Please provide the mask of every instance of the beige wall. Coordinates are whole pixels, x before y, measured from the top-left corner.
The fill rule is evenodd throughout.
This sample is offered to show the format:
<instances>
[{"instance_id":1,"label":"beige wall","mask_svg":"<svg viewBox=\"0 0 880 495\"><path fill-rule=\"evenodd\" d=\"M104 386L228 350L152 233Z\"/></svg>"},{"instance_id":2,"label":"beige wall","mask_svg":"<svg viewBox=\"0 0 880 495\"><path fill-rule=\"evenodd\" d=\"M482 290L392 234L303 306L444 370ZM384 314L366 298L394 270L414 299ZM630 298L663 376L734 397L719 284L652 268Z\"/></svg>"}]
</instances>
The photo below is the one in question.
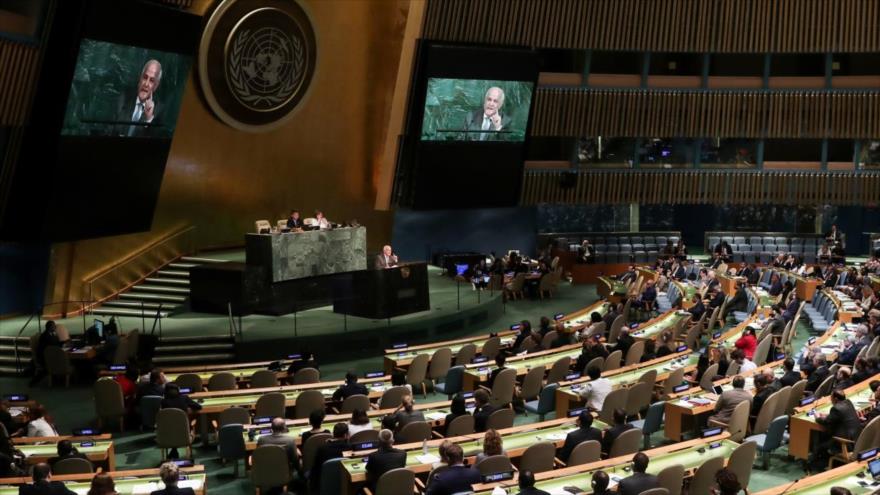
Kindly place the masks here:
<instances>
[{"instance_id":1,"label":"beige wall","mask_svg":"<svg viewBox=\"0 0 880 495\"><path fill-rule=\"evenodd\" d=\"M388 176L379 172L410 1L406 0L301 0L314 22L318 45L316 72L308 93L290 121L273 132L254 134L237 131L217 120L202 99L194 69L184 96L180 117L166 169L151 232L75 243L62 243L54 246L46 302L79 297L83 278L103 269L159 237L187 225L195 225L197 244L201 248L242 245L244 233L253 229L255 219L283 219L292 206L309 213L319 206L332 221L355 218L368 227L368 245L375 250L390 238L392 212L374 210L378 181ZM196 0L192 11L204 14L211 2Z\"/></svg>"}]
</instances>

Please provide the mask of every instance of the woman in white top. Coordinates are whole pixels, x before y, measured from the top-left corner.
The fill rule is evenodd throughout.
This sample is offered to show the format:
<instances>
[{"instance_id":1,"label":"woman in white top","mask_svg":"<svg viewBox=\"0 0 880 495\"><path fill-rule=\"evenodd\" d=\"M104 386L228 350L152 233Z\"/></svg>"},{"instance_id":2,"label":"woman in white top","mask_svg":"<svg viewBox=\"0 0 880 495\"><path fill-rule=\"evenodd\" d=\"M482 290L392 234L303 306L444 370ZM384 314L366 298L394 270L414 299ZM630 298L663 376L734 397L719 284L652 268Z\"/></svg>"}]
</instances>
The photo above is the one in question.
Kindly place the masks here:
<instances>
[{"instance_id":1,"label":"woman in white top","mask_svg":"<svg viewBox=\"0 0 880 495\"><path fill-rule=\"evenodd\" d=\"M57 431L50 421L51 418L48 417L45 410L42 406L37 406L30 411L35 418L28 423L27 428L27 437L49 437L58 436Z\"/></svg>"},{"instance_id":2,"label":"woman in white top","mask_svg":"<svg viewBox=\"0 0 880 495\"><path fill-rule=\"evenodd\" d=\"M349 437L361 431L370 430L374 429L372 424L365 410L356 409L352 412L352 416L348 426Z\"/></svg>"},{"instance_id":3,"label":"woman in white top","mask_svg":"<svg viewBox=\"0 0 880 495\"><path fill-rule=\"evenodd\" d=\"M318 226L321 230L325 230L331 228L331 223L324 215L322 211L316 209L315 214L316 226Z\"/></svg>"}]
</instances>

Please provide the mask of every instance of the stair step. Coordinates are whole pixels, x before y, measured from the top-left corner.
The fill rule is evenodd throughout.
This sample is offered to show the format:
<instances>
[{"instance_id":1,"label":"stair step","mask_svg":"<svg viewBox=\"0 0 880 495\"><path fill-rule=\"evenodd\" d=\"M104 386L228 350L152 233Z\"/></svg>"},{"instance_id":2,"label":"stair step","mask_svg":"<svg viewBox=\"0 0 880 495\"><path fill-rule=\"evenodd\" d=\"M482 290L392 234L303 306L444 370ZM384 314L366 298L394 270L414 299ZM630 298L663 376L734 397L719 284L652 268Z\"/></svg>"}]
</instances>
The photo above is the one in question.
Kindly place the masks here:
<instances>
[{"instance_id":1,"label":"stair step","mask_svg":"<svg viewBox=\"0 0 880 495\"><path fill-rule=\"evenodd\" d=\"M21 376L24 374L23 371L19 372L14 366L0 366L0 375L11 376L9 375L16 376Z\"/></svg>"},{"instance_id":2,"label":"stair step","mask_svg":"<svg viewBox=\"0 0 880 495\"><path fill-rule=\"evenodd\" d=\"M141 302L133 301L114 300L103 303L101 307L122 307L126 308L139 309L142 307L146 310L154 310L159 309L160 305L158 302L143 302L143 307ZM181 305L170 303L161 303L161 309L170 311L178 308Z\"/></svg>"},{"instance_id":3,"label":"stair step","mask_svg":"<svg viewBox=\"0 0 880 495\"><path fill-rule=\"evenodd\" d=\"M184 352L189 353L194 353L206 351L217 351L234 350L235 346L233 343L213 343L209 344L194 344L172 345L166 345L160 344L156 346L155 350L156 354L173 353L180 353Z\"/></svg>"},{"instance_id":4,"label":"stair step","mask_svg":"<svg viewBox=\"0 0 880 495\"><path fill-rule=\"evenodd\" d=\"M153 318L156 316L156 312L146 310L142 313L140 309L115 308L111 307L99 307L91 312L96 315L117 316L123 316ZM169 314L167 311L162 311L158 313L160 318L167 318Z\"/></svg>"},{"instance_id":5,"label":"stair step","mask_svg":"<svg viewBox=\"0 0 880 495\"><path fill-rule=\"evenodd\" d=\"M228 335L207 335L205 336L178 336L174 337L170 336L163 336L158 344L159 345L170 344L177 345L188 342L201 344L210 342L211 343L221 342L234 344L234 339Z\"/></svg>"},{"instance_id":6,"label":"stair step","mask_svg":"<svg viewBox=\"0 0 880 495\"><path fill-rule=\"evenodd\" d=\"M187 286L191 285L189 279L176 278L156 277L147 277L144 281L151 283L166 284L170 285Z\"/></svg>"},{"instance_id":7,"label":"stair step","mask_svg":"<svg viewBox=\"0 0 880 495\"><path fill-rule=\"evenodd\" d=\"M173 262L165 266L167 267L182 270L188 270L198 265L193 263Z\"/></svg>"},{"instance_id":8,"label":"stair step","mask_svg":"<svg viewBox=\"0 0 880 495\"><path fill-rule=\"evenodd\" d=\"M226 362L231 362L235 360L235 355L228 353L219 353L215 354L181 355L158 356L154 356L152 360L156 365L160 363L166 365L179 363Z\"/></svg>"},{"instance_id":9,"label":"stair step","mask_svg":"<svg viewBox=\"0 0 880 495\"><path fill-rule=\"evenodd\" d=\"M16 349L15 344L11 343L0 343L0 354L14 354ZM27 354L29 358L31 351L29 343L25 342L19 344L17 349L19 354Z\"/></svg>"},{"instance_id":10,"label":"stair step","mask_svg":"<svg viewBox=\"0 0 880 495\"><path fill-rule=\"evenodd\" d=\"M161 269L156 272L159 275L166 277L184 277L189 278L189 271L185 270L175 270Z\"/></svg>"},{"instance_id":11,"label":"stair step","mask_svg":"<svg viewBox=\"0 0 880 495\"><path fill-rule=\"evenodd\" d=\"M14 355L0 355L0 364L5 364L14 366L16 362L16 359ZM30 356L20 356L20 360L23 365L26 364L30 360Z\"/></svg>"},{"instance_id":12,"label":"stair step","mask_svg":"<svg viewBox=\"0 0 880 495\"><path fill-rule=\"evenodd\" d=\"M131 291L154 292L160 293L179 294L189 294L189 288L169 287L157 285L142 284L132 287Z\"/></svg>"},{"instance_id":13,"label":"stair step","mask_svg":"<svg viewBox=\"0 0 880 495\"><path fill-rule=\"evenodd\" d=\"M121 293L119 297L124 299L131 300L158 301L166 301L182 303L186 301L186 297L177 295L165 294L154 294L143 292L132 293L132 292Z\"/></svg>"},{"instance_id":14,"label":"stair step","mask_svg":"<svg viewBox=\"0 0 880 495\"><path fill-rule=\"evenodd\" d=\"M12 345L17 339L19 342L19 344L29 344L29 336L0 336L0 345Z\"/></svg>"},{"instance_id":15,"label":"stair step","mask_svg":"<svg viewBox=\"0 0 880 495\"><path fill-rule=\"evenodd\" d=\"M201 257L184 256L180 258L180 262L195 263L227 263L228 261L226 260Z\"/></svg>"}]
</instances>

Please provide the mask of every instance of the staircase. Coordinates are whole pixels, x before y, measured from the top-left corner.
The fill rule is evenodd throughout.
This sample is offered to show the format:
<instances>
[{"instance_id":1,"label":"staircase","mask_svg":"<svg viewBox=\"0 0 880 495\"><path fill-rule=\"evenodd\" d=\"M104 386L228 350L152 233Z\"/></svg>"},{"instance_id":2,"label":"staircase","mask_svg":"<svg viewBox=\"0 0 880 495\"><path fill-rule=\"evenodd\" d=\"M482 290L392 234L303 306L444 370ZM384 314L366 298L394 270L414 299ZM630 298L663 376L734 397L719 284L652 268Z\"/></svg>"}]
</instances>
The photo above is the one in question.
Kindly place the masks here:
<instances>
[{"instance_id":1,"label":"staircase","mask_svg":"<svg viewBox=\"0 0 880 495\"><path fill-rule=\"evenodd\" d=\"M16 368L15 348L16 340L18 345L18 354L23 368L30 362L31 358L30 340L28 336L19 337L11 336L0 336L0 375L5 376L21 376L22 374Z\"/></svg>"},{"instance_id":2,"label":"staircase","mask_svg":"<svg viewBox=\"0 0 880 495\"><path fill-rule=\"evenodd\" d=\"M234 362L236 358L235 351L235 341L233 337L227 336L196 336L194 337L162 337L156 347L152 361L155 365L160 367L197 365Z\"/></svg>"},{"instance_id":3,"label":"staircase","mask_svg":"<svg viewBox=\"0 0 880 495\"><path fill-rule=\"evenodd\" d=\"M185 256L164 266L138 284L119 294L117 299L107 301L92 310L92 314L103 316L155 318L158 313L158 318L166 318L187 308L189 296L189 279L190 269L200 265L212 263L225 263L224 260Z\"/></svg>"}]
</instances>

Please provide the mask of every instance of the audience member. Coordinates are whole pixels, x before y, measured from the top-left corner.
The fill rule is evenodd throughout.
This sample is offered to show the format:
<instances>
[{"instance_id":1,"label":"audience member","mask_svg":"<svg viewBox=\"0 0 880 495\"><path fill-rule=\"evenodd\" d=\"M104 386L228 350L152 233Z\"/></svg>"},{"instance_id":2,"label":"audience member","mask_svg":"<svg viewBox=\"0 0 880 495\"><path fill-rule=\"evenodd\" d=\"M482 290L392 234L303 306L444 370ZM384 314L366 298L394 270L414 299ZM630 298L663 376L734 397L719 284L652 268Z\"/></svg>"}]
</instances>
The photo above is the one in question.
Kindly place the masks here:
<instances>
[{"instance_id":1,"label":"audience member","mask_svg":"<svg viewBox=\"0 0 880 495\"><path fill-rule=\"evenodd\" d=\"M62 460L73 458L88 460L87 456L78 452L69 439L64 439L59 441L56 448L57 450L57 456L53 457L48 460L50 467L54 469L56 463Z\"/></svg>"},{"instance_id":2,"label":"audience member","mask_svg":"<svg viewBox=\"0 0 880 495\"><path fill-rule=\"evenodd\" d=\"M366 386L358 383L358 376L352 371L347 371L345 378L345 383L336 390L333 395L333 401L342 401L353 395L368 395L368 391Z\"/></svg>"},{"instance_id":3,"label":"audience member","mask_svg":"<svg viewBox=\"0 0 880 495\"><path fill-rule=\"evenodd\" d=\"M366 469L367 475L367 484L375 494L376 492L376 484L383 474L393 469L401 468L405 467L407 455L404 451L393 448L394 442L394 436L392 431L385 429L380 431L378 436L379 446L376 452L370 454L367 459Z\"/></svg>"},{"instance_id":4,"label":"audience member","mask_svg":"<svg viewBox=\"0 0 880 495\"><path fill-rule=\"evenodd\" d=\"M476 407L473 413L475 421L475 432L485 432L487 428L486 424L490 415L498 409L489 404L489 394L483 389L479 389L474 392L474 398Z\"/></svg>"},{"instance_id":5,"label":"audience member","mask_svg":"<svg viewBox=\"0 0 880 495\"><path fill-rule=\"evenodd\" d=\"M606 397L612 390L612 385L609 379L601 377L602 370L597 367L593 367L588 370L588 374L591 379L584 386L580 393L581 398L586 402L587 408L594 411L601 411Z\"/></svg>"},{"instance_id":6,"label":"audience member","mask_svg":"<svg viewBox=\"0 0 880 495\"><path fill-rule=\"evenodd\" d=\"M51 481L51 470L49 465L45 463L39 463L34 466L32 472L33 483L19 486L19 495L76 495L76 493L70 490L61 481Z\"/></svg>"},{"instance_id":7,"label":"audience member","mask_svg":"<svg viewBox=\"0 0 880 495\"><path fill-rule=\"evenodd\" d=\"M178 466L171 462L166 462L160 466L159 474L160 478L165 485L164 489L157 490L152 492L151 495L195 495L193 488L189 487L180 488L178 485L180 475Z\"/></svg>"},{"instance_id":8,"label":"audience member","mask_svg":"<svg viewBox=\"0 0 880 495\"><path fill-rule=\"evenodd\" d=\"M851 440L855 440L861 428L861 424L854 406L851 401L847 399L843 389L835 389L831 395L832 407L828 413L817 413L815 417L818 424L824 427L825 431L821 432L818 448L812 451L813 455L812 465L819 470L824 468L830 455L839 450L839 443L832 439L836 437Z\"/></svg>"},{"instance_id":9,"label":"audience member","mask_svg":"<svg viewBox=\"0 0 880 495\"><path fill-rule=\"evenodd\" d=\"M484 435L482 452L478 453L476 457L476 464L489 457L497 455L507 455L506 452L503 448L503 440L501 435L494 429L488 429Z\"/></svg>"},{"instance_id":10,"label":"audience member","mask_svg":"<svg viewBox=\"0 0 880 495\"><path fill-rule=\"evenodd\" d=\"M322 428L322 424L325 417L324 411L318 410L310 412L309 419L309 423L312 429L301 434L302 439L300 444L305 445L306 441L314 434L329 433L327 429Z\"/></svg>"},{"instance_id":11,"label":"audience member","mask_svg":"<svg viewBox=\"0 0 880 495\"><path fill-rule=\"evenodd\" d=\"M496 368L491 371L487 379L487 385L490 389L494 384L495 379L503 370L508 369L505 367L506 361L506 356L502 353L498 353L495 358Z\"/></svg>"},{"instance_id":12,"label":"audience member","mask_svg":"<svg viewBox=\"0 0 880 495\"><path fill-rule=\"evenodd\" d=\"M582 343L582 350L575 363L575 370L585 374L587 374L586 366L594 359L598 357L606 358L608 356L608 352L604 345L600 344L594 338L587 338Z\"/></svg>"},{"instance_id":13,"label":"audience member","mask_svg":"<svg viewBox=\"0 0 880 495\"><path fill-rule=\"evenodd\" d=\"M298 472L300 468L295 437L288 434L288 429L284 418L277 417L272 419L271 424L271 433L268 435L260 435L257 441L257 446L270 445L276 445L282 447L287 453L288 459L292 472Z\"/></svg>"},{"instance_id":14,"label":"audience member","mask_svg":"<svg viewBox=\"0 0 880 495\"><path fill-rule=\"evenodd\" d=\"M466 408L466 400L462 394L458 394L451 400L450 413L445 417L444 428L447 430L452 421L459 416L469 415L469 414Z\"/></svg>"},{"instance_id":15,"label":"audience member","mask_svg":"<svg viewBox=\"0 0 880 495\"><path fill-rule=\"evenodd\" d=\"M736 474L728 468L723 468L715 474L715 480L718 487L716 491L716 495L737 495L742 491L742 487L737 478Z\"/></svg>"},{"instance_id":16,"label":"audience member","mask_svg":"<svg viewBox=\"0 0 880 495\"><path fill-rule=\"evenodd\" d=\"M36 349L36 353L34 357L34 375L30 382L30 386L32 387L41 381L47 375L45 356L45 352L48 347L61 345L56 329L56 324L54 320L48 320L38 339Z\"/></svg>"},{"instance_id":17,"label":"audience member","mask_svg":"<svg viewBox=\"0 0 880 495\"><path fill-rule=\"evenodd\" d=\"M628 423L626 413L623 409L618 408L613 411L613 425L608 428L604 431L602 443L602 450L606 455L609 454L614 442L620 434L631 429L635 428L632 424Z\"/></svg>"},{"instance_id":18,"label":"audience member","mask_svg":"<svg viewBox=\"0 0 880 495\"><path fill-rule=\"evenodd\" d=\"M535 488L535 481L534 474L530 471L526 470L519 473L519 478L518 483L520 491L519 490L518 495L550 495L548 492Z\"/></svg>"},{"instance_id":19,"label":"audience member","mask_svg":"<svg viewBox=\"0 0 880 495\"><path fill-rule=\"evenodd\" d=\"M393 414L396 422L397 431L399 431L408 423L416 421L425 421L424 414L420 411L414 410L413 395L407 395L402 398L401 403Z\"/></svg>"},{"instance_id":20,"label":"audience member","mask_svg":"<svg viewBox=\"0 0 880 495\"><path fill-rule=\"evenodd\" d=\"M309 473L309 483L314 487L320 487L320 483L321 469L325 461L343 456L343 452L350 449L349 442L348 425L343 422L334 424L333 433L333 437L317 449L314 460Z\"/></svg>"},{"instance_id":21,"label":"audience member","mask_svg":"<svg viewBox=\"0 0 880 495\"><path fill-rule=\"evenodd\" d=\"M737 405L745 401L751 403L753 398L751 393L744 390L745 380L742 376L737 375L733 378L732 383L733 389L724 391L716 402L714 409L715 414L709 417L709 421L716 421L724 424L728 423L733 412Z\"/></svg>"},{"instance_id":22,"label":"audience member","mask_svg":"<svg viewBox=\"0 0 880 495\"><path fill-rule=\"evenodd\" d=\"M108 473L97 473L92 479L90 488L86 495L117 495L113 478Z\"/></svg>"},{"instance_id":23,"label":"audience member","mask_svg":"<svg viewBox=\"0 0 880 495\"><path fill-rule=\"evenodd\" d=\"M660 487L659 481L657 477L646 472L649 462L648 456L642 452L638 452L633 457L632 466L633 474L630 476L621 480L618 486L618 495L638 495L647 490Z\"/></svg>"},{"instance_id":24,"label":"audience member","mask_svg":"<svg viewBox=\"0 0 880 495\"><path fill-rule=\"evenodd\" d=\"M584 410L579 415L577 421L578 429L572 431L567 434L565 441L558 454L559 459L567 463L570 455L576 446L586 441L594 440L601 443L602 439L602 432L592 426L593 420L592 414L588 411Z\"/></svg>"},{"instance_id":25,"label":"audience member","mask_svg":"<svg viewBox=\"0 0 880 495\"><path fill-rule=\"evenodd\" d=\"M365 410L361 409L354 409L348 424L349 430L349 435L352 436L361 431L373 430L373 426L370 419Z\"/></svg>"},{"instance_id":26,"label":"audience member","mask_svg":"<svg viewBox=\"0 0 880 495\"><path fill-rule=\"evenodd\" d=\"M447 449L446 453L449 460L449 468L435 475L433 482L427 488L426 495L449 495L460 493L470 492L473 484L480 483L482 479L478 471L472 468L463 465L463 451L460 445L455 444L451 444Z\"/></svg>"},{"instance_id":27,"label":"audience member","mask_svg":"<svg viewBox=\"0 0 880 495\"><path fill-rule=\"evenodd\" d=\"M30 410L32 420L27 424L27 437L47 437L58 436L58 433L53 423L54 423L43 406L39 405L34 407Z\"/></svg>"},{"instance_id":28,"label":"audience member","mask_svg":"<svg viewBox=\"0 0 880 495\"><path fill-rule=\"evenodd\" d=\"M735 341L735 347L743 352L746 359L753 360L757 345L757 341L754 329L747 326L740 338Z\"/></svg>"},{"instance_id":29,"label":"audience member","mask_svg":"<svg viewBox=\"0 0 880 495\"><path fill-rule=\"evenodd\" d=\"M610 481L608 474L601 470L596 470L591 477L591 490L594 495L610 495L613 493L608 488Z\"/></svg>"}]
</instances>

